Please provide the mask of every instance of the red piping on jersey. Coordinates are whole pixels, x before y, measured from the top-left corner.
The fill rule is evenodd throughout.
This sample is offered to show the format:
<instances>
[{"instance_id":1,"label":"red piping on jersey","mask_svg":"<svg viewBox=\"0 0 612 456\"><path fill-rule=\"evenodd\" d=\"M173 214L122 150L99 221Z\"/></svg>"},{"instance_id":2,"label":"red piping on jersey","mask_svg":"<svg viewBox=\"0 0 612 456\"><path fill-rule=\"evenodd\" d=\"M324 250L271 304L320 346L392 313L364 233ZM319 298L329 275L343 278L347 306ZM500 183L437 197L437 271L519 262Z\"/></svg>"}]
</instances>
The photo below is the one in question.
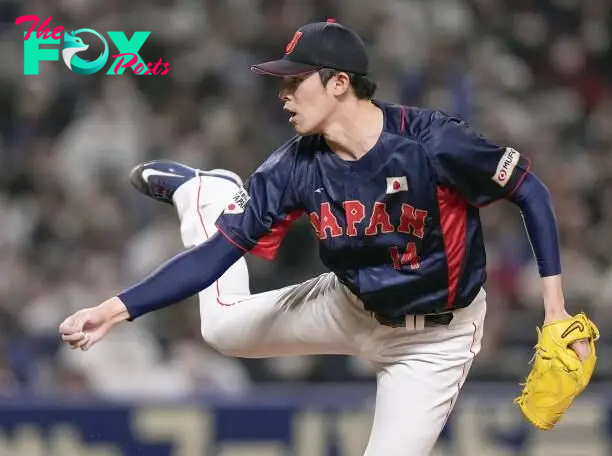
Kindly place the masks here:
<instances>
[{"instance_id":1,"label":"red piping on jersey","mask_svg":"<svg viewBox=\"0 0 612 456\"><path fill-rule=\"evenodd\" d=\"M272 227L270 232L258 240L256 245L250 252L251 253L261 258L268 260L273 260L282 240L286 234L291 224L301 216L305 212L302 210L296 210L287 215L284 219L278 222ZM249 252L248 250L235 241L216 224L216 227L220 234L224 236L229 242L244 252ZM206 233L203 222L201 223ZM200 220L202 221L201 215Z\"/></svg>"},{"instance_id":2,"label":"red piping on jersey","mask_svg":"<svg viewBox=\"0 0 612 456\"><path fill-rule=\"evenodd\" d=\"M532 164L530 159L527 157L524 158L527 160L527 166L523 174L519 179L513 189L504 197L505 199L509 198L512 194L514 194L525 178L528 173L530 172ZM494 200L484 204L480 204L480 205L473 204L474 207L481 208L485 207L494 202L498 200Z\"/></svg>"},{"instance_id":3,"label":"red piping on jersey","mask_svg":"<svg viewBox=\"0 0 612 456\"><path fill-rule=\"evenodd\" d=\"M437 196L440 214L440 222L443 240L447 258L448 278L448 299L447 308L451 308L455 300L461 274L461 269L465 254L465 250L467 219L467 202L460 194L447 188L437 187Z\"/></svg>"},{"instance_id":4,"label":"red piping on jersey","mask_svg":"<svg viewBox=\"0 0 612 456\"><path fill-rule=\"evenodd\" d=\"M261 237L251 251L251 253L267 260L271 260L274 259L282 241L292 223L300 217L305 212L302 210L295 210L290 213L282 220L273 225L269 233Z\"/></svg>"},{"instance_id":5,"label":"red piping on jersey","mask_svg":"<svg viewBox=\"0 0 612 456\"><path fill-rule=\"evenodd\" d=\"M249 251L243 247L236 242L227 234L222 230L218 224L215 224L216 227L220 234L224 237L233 245L241 250L246 253Z\"/></svg>"},{"instance_id":6,"label":"red piping on jersey","mask_svg":"<svg viewBox=\"0 0 612 456\"><path fill-rule=\"evenodd\" d=\"M523 181L528 173L530 172L531 166L531 160L527 157L525 157L527 161L527 166L525 171L521 177L519 179L517 183L510 193L505 197L508 198L516 191Z\"/></svg>"},{"instance_id":7,"label":"red piping on jersey","mask_svg":"<svg viewBox=\"0 0 612 456\"><path fill-rule=\"evenodd\" d=\"M405 107L402 106L401 111L401 122L400 133L403 134L405 130Z\"/></svg>"}]
</instances>

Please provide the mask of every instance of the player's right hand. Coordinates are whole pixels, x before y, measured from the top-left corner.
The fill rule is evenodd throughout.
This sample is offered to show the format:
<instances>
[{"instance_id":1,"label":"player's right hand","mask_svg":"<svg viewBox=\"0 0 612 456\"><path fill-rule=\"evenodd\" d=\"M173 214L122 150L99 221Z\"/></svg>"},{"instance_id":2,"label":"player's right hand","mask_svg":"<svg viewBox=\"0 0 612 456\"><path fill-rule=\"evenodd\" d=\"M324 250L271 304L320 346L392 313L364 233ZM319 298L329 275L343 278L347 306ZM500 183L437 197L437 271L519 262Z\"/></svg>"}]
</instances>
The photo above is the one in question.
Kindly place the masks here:
<instances>
[{"instance_id":1,"label":"player's right hand","mask_svg":"<svg viewBox=\"0 0 612 456\"><path fill-rule=\"evenodd\" d=\"M63 321L59 327L59 331L63 342L67 343L72 349L79 349L86 351L103 338L114 325L120 321L127 319L127 311L121 301L115 297L98 306L80 310L70 316Z\"/></svg>"}]
</instances>

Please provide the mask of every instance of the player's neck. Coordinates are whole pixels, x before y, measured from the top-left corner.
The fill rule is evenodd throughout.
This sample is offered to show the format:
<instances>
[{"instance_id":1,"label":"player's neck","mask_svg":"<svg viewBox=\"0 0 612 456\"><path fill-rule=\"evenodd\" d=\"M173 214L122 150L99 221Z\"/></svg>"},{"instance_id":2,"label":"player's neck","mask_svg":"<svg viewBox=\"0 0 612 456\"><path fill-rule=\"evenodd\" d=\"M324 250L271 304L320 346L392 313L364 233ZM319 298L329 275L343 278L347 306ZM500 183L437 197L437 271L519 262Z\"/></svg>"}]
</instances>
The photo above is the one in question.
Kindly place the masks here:
<instances>
[{"instance_id":1,"label":"player's neck","mask_svg":"<svg viewBox=\"0 0 612 456\"><path fill-rule=\"evenodd\" d=\"M352 100L348 103L343 103L323 131L323 135L329 147L342 159L351 161L358 160L374 147L383 131L384 117L381 109L368 100Z\"/></svg>"}]
</instances>

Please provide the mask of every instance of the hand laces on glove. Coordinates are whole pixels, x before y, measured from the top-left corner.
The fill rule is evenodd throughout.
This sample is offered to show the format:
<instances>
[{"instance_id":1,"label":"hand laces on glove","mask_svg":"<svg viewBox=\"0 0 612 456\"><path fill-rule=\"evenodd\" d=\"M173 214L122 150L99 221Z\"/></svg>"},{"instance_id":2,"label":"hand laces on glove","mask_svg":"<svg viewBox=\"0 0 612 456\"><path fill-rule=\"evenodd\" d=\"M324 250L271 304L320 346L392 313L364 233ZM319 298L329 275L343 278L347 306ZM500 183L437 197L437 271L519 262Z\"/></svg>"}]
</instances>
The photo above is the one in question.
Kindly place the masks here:
<instances>
[{"instance_id":1,"label":"hand laces on glove","mask_svg":"<svg viewBox=\"0 0 612 456\"><path fill-rule=\"evenodd\" d=\"M536 358L537 358L539 354L541 358L545 360L549 360L554 358L548 354L547 350L539 344L534 345L533 350L534 348L534 353L528 364L533 364ZM534 375L534 371L531 371L529 375L524 382L518 384L523 387L529 382L530 377ZM538 328L536 328L538 335L539 340L541 335L541 330Z\"/></svg>"},{"instance_id":2,"label":"hand laces on glove","mask_svg":"<svg viewBox=\"0 0 612 456\"><path fill-rule=\"evenodd\" d=\"M535 360L538 354L544 359L549 361L553 357L548 355L547 350L538 343L533 347L535 351L534 354L528 364L532 364ZM536 328L538 336L538 340L540 340L541 336L541 332L540 328Z\"/></svg>"},{"instance_id":3,"label":"hand laces on glove","mask_svg":"<svg viewBox=\"0 0 612 456\"><path fill-rule=\"evenodd\" d=\"M531 365L535 360L539 352L540 353L545 353L545 349L536 344L534 347L535 352L533 356L529 362ZM528 393L527 390L524 389L519 397L516 397L513 402L518 405L523 403ZM519 383L519 386L523 388L527 385L534 373L533 369L527 377L526 377L524 381Z\"/></svg>"}]
</instances>

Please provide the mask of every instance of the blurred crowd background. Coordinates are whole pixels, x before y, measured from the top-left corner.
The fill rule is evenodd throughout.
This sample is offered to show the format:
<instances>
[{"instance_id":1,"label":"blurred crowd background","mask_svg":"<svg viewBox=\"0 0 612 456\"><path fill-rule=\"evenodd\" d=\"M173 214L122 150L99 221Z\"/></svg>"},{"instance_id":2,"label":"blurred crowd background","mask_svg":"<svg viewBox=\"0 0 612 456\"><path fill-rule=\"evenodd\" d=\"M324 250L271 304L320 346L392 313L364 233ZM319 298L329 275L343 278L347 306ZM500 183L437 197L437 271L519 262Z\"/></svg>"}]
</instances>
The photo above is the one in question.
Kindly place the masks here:
<instances>
[{"instance_id":1,"label":"blurred crowd background","mask_svg":"<svg viewBox=\"0 0 612 456\"><path fill-rule=\"evenodd\" d=\"M175 395L205 389L238 393L259 382L304 381L308 382L373 381L369 367L353 359L332 356L249 361L225 358L208 349L200 339L197 301L192 299L124 326L88 354L61 348L56 327L70 312L101 302L145 275L182 248L174 209L149 200L130 188L126 175L135 164L148 159L171 158L202 169L226 167L246 178L268 154L293 134L277 98L276 80L250 74L250 63L279 57L296 28L306 23L332 17L361 33L369 48L378 99L441 109L464 118L492 139L510 145L532 158L535 171L551 189L561 229L566 300L569 312L588 311L603 330L596 381L611 380L612 351L608 341L612 303L612 64L610 3L599 0L145 0L95 2L91 0L2 0L0 10L0 224L0 395L20 390L115 397L138 394ZM538 326L543 318L539 279L518 209L502 201L483 210L488 251L488 318L483 350L472 369L471 380L519 382L526 375ZM108 76L103 72L86 77L70 72L62 62L42 62L39 75L23 75L23 34L28 26L14 24L17 17L28 14L53 18L50 27L90 28L100 32L145 30L152 32L139 53L146 62L168 61L173 69L166 76ZM297 282L323 271L307 220L300 220L288 234L275 263L248 257L253 293ZM94 43L82 58L96 58L100 51Z\"/></svg>"}]
</instances>

